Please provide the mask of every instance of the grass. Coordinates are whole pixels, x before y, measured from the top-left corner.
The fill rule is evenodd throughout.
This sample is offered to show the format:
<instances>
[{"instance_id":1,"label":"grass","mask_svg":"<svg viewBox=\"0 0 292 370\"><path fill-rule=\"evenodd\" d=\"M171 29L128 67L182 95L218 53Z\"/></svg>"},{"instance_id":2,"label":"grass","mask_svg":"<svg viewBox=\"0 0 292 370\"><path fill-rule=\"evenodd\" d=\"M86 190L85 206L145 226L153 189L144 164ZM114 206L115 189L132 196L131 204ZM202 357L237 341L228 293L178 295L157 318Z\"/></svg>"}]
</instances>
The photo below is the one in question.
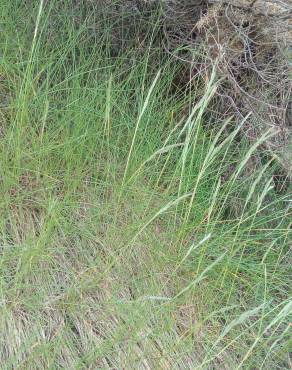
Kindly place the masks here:
<instances>
[{"instance_id":1,"label":"grass","mask_svg":"<svg viewBox=\"0 0 292 370\"><path fill-rule=\"evenodd\" d=\"M249 143L239 135L240 127L234 125L231 117L217 127L206 124L212 119L207 108L219 84L215 71L205 80L184 93L174 88L173 81L181 67L162 51L153 47L140 48L136 44L113 56L111 36L116 24L92 11L83 16L83 9L71 1L21 4L17 1L2 1L0 7L1 16L0 105L0 303L0 369L141 369L287 369L291 367L291 338L289 334L292 304L289 287L291 232L291 193L278 194L273 187L273 162L263 156L261 165L251 167L258 147L273 133L269 132L255 143ZM150 27L146 42L155 41L157 30Z\"/></svg>"}]
</instances>

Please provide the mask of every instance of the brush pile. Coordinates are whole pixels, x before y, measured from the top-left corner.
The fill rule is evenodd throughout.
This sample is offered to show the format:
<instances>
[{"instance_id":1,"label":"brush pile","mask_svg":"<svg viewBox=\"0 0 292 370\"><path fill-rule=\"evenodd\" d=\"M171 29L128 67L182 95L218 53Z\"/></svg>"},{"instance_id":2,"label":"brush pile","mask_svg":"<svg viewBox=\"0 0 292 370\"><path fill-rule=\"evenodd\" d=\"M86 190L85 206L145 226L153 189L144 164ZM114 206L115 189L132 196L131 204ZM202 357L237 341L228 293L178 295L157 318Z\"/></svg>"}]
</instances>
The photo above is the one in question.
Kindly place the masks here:
<instances>
[{"instance_id":1,"label":"brush pile","mask_svg":"<svg viewBox=\"0 0 292 370\"><path fill-rule=\"evenodd\" d=\"M250 118L246 122L242 130L250 141L257 141L268 129L271 133L271 138L263 145L279 163L286 173L291 175L292 167L292 102L291 98L292 78L292 5L290 1L234 0L221 1L217 0L205 1L194 0L190 1L166 1L163 6L165 12L164 33L167 41L166 46L168 52L172 52L176 57L189 63L191 71L190 75L194 80L201 76L207 78L215 64L218 75L222 77L223 81L220 85L212 108L216 113L216 120L232 115L240 121L251 112Z\"/></svg>"},{"instance_id":2,"label":"brush pile","mask_svg":"<svg viewBox=\"0 0 292 370\"><path fill-rule=\"evenodd\" d=\"M133 43L143 51L147 45L147 38L143 30L149 30L149 20L155 11L162 14L159 45L163 44L164 50L185 64L186 73L179 76L181 86L188 86L208 79L215 65L218 78L222 79L211 107L215 123L233 115L235 122L240 122L251 112L241 131L249 141L257 141L265 132L270 131L270 137L263 146L276 160L286 175L292 176L292 100L291 96L292 84L292 0L130 0L113 2L106 0L89 0L95 4L108 4L116 24L113 34L113 47L116 53Z\"/></svg>"}]
</instances>

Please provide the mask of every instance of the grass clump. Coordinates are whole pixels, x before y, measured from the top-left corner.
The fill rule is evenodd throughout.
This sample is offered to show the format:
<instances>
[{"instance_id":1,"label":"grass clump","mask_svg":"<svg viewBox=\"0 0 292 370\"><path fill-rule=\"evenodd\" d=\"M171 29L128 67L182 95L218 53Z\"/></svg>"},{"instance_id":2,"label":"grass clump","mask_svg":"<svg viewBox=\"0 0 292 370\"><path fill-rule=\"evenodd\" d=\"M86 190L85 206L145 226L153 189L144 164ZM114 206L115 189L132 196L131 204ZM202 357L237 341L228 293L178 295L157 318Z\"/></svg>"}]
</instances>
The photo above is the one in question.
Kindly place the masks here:
<instances>
[{"instance_id":1,"label":"grass clump","mask_svg":"<svg viewBox=\"0 0 292 370\"><path fill-rule=\"evenodd\" d=\"M291 236L291 194L276 194L271 174L274 163L267 160L252 173L246 172L256 149L272 135L269 131L251 147L238 134L241 127L233 127L231 116L220 128L207 129L207 107L220 83L214 72L206 84L183 92L174 90L173 81L181 67L153 46L142 51L133 45L118 55L111 53L111 27L107 18L90 11L84 19L79 13L83 8L66 1L60 9L57 2L41 2L35 8L31 3L2 2L1 62L0 67L1 84L0 165L1 196L0 209L0 285L1 317L0 368L66 368L70 369L105 368L191 368L260 368L264 369L289 368L289 317L292 307L288 284ZM101 30L97 40L91 37L92 24ZM148 35L149 41L156 39L155 26Z\"/></svg>"}]
</instances>

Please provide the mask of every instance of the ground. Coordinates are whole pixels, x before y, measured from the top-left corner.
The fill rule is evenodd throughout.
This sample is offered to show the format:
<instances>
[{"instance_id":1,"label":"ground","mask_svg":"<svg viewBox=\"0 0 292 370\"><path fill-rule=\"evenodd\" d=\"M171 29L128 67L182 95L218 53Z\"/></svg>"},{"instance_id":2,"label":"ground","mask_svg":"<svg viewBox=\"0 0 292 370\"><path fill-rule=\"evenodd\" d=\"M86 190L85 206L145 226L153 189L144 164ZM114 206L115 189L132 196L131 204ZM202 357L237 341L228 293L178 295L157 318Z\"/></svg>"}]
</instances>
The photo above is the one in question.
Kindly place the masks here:
<instances>
[{"instance_id":1,"label":"ground","mask_svg":"<svg viewBox=\"0 0 292 370\"><path fill-rule=\"evenodd\" d=\"M61 6L58 2L31 4L3 1L0 6L2 17L0 76L0 118L1 122L0 151L0 333L0 367L4 369L237 369L289 369L291 299L289 287L291 232L291 192L277 192L273 176L277 163L269 157L257 161L256 150L270 137L268 132L251 144L240 134L240 126L229 116L216 127L209 124L210 114L207 108L223 80L214 72L191 89L181 91L172 84L183 67L154 45L142 52L136 44L118 55L112 53L110 38L112 23L93 12L83 15L68 1ZM98 21L99 31L92 37L92 24ZM148 42L155 40L152 26Z\"/></svg>"}]
</instances>

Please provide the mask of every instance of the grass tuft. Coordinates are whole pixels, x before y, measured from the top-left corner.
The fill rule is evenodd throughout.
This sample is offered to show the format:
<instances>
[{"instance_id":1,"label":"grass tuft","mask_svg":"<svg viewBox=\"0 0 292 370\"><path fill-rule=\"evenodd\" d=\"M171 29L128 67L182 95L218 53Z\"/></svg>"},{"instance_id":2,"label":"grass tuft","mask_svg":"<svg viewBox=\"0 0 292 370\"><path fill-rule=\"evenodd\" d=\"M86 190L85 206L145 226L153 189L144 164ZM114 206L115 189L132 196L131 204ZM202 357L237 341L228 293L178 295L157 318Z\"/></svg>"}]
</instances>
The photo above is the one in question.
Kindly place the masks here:
<instances>
[{"instance_id":1,"label":"grass tuft","mask_svg":"<svg viewBox=\"0 0 292 370\"><path fill-rule=\"evenodd\" d=\"M68 369L171 368L185 369L238 368L283 369L292 366L289 356L291 309L289 278L291 255L291 193L277 194L272 177L274 162L263 159L263 163L248 174L248 164L254 160L254 151L274 134L268 131L251 146L239 134L240 129L229 116L221 127L209 127L207 107L221 82L214 72L208 82L182 92L174 88L173 82L181 67L154 45L159 28L152 27L147 36L152 44L143 52L133 45L118 55L112 53L113 33L108 16L90 12L82 17L82 7L73 7L73 2L39 2L38 6L3 0L0 7L2 16L0 42L0 294L0 367L4 369L24 368L31 369L64 368Z\"/></svg>"}]
</instances>

